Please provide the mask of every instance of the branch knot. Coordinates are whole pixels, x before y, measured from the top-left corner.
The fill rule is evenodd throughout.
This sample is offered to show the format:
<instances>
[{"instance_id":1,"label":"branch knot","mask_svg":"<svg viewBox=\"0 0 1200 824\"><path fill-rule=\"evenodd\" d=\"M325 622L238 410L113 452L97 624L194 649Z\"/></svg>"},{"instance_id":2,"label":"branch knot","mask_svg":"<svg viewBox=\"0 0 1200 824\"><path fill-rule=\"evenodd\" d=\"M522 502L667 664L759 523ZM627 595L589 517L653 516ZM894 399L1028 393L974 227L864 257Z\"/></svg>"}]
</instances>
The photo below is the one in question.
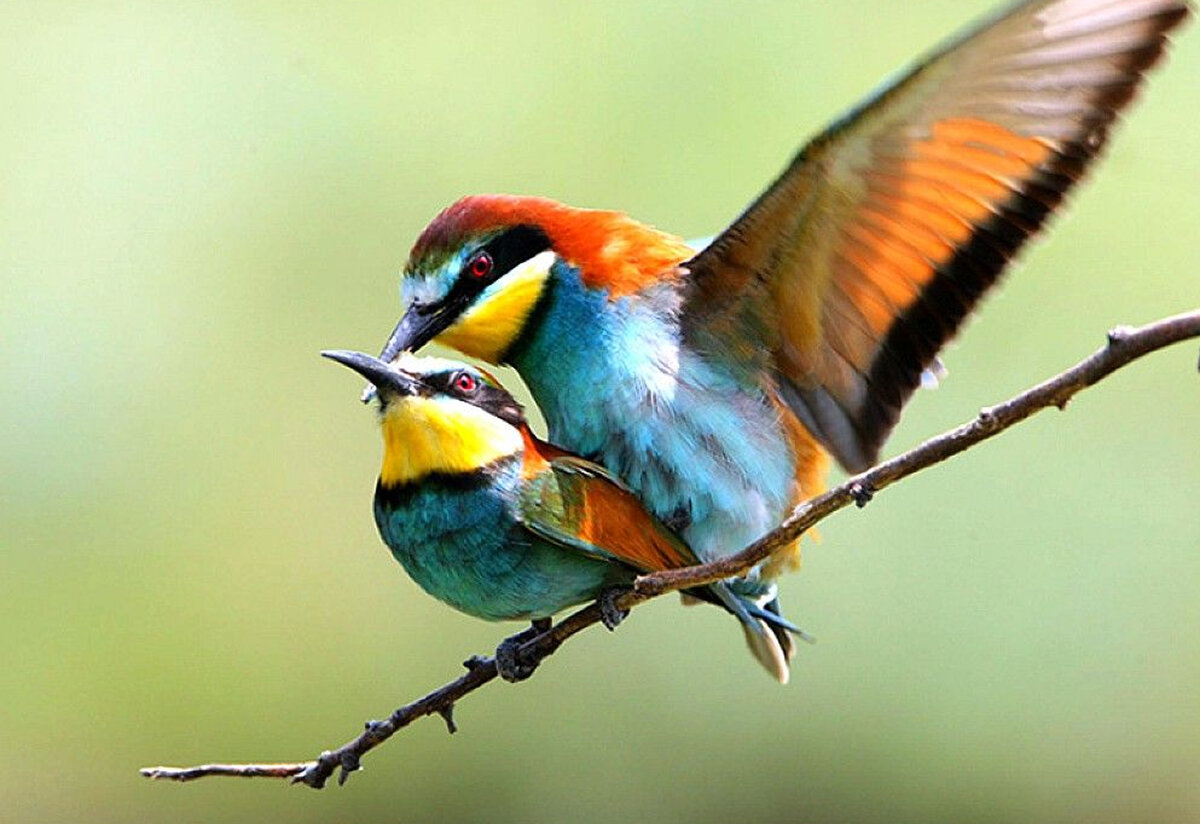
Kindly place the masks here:
<instances>
[{"instance_id":1,"label":"branch knot","mask_svg":"<svg viewBox=\"0 0 1200 824\"><path fill-rule=\"evenodd\" d=\"M1116 348L1128 343L1131 338L1136 334L1137 330L1130 326L1126 325L1121 325L1110 329L1107 333L1107 341L1109 348Z\"/></svg>"},{"instance_id":2,"label":"branch knot","mask_svg":"<svg viewBox=\"0 0 1200 824\"><path fill-rule=\"evenodd\" d=\"M979 429L986 433L991 433L997 431L1001 424L997 411L995 407L984 407L980 409L975 422Z\"/></svg>"}]
</instances>

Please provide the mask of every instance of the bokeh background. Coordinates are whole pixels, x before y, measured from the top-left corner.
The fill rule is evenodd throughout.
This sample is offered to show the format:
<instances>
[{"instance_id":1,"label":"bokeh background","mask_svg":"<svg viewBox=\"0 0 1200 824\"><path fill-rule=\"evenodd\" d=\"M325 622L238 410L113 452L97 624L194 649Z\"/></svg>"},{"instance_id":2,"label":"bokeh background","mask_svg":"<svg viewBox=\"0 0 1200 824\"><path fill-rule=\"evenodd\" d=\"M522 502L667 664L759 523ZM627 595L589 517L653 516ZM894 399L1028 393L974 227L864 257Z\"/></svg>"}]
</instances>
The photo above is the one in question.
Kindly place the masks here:
<instances>
[{"instance_id":1,"label":"bokeh background","mask_svg":"<svg viewBox=\"0 0 1200 824\"><path fill-rule=\"evenodd\" d=\"M457 737L424 720L372 755L348 786L319 793L262 781L152 784L136 775L143 764L305 759L460 671L458 662L515 629L466 619L418 592L379 543L369 512L379 448L373 415L356 402L360 381L316 355L324 347L378 348L397 316L396 276L414 236L442 205L469 191L515 191L623 210L689 237L721 229L809 135L892 71L993 3L921 2L562 3L6 2L0 5L0 549L0 818L15 822L409 821L596 822L1200 821L1200 391L1195 344L1151 356L1073 402L826 523L802 573L783 584L788 611L821 642L801 651L790 687L778 688L755 667L728 617L664 599L639 610L614 636L594 630L569 645L526 685L494 685L459 705ZM1121 132L1100 172L947 354L949 380L915 399L888 449L893 454L1085 356L1112 327L1200 306L1200 32L1188 30Z\"/></svg>"}]
</instances>

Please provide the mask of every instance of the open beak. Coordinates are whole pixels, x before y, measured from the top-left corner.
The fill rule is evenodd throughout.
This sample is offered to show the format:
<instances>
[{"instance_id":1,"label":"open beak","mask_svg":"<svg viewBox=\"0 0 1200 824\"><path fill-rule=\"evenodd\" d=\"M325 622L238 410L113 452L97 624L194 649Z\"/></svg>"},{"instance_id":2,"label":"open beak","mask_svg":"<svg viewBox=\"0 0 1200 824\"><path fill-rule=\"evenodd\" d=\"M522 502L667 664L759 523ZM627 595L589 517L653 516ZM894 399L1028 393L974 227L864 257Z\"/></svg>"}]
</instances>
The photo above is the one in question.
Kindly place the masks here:
<instances>
[{"instance_id":1,"label":"open beak","mask_svg":"<svg viewBox=\"0 0 1200 824\"><path fill-rule=\"evenodd\" d=\"M421 381L381 360L360 352L344 350L324 350L321 355L348 367L363 376L372 384L370 397L364 397L364 403L377 395L385 400L391 397L417 395L424 385Z\"/></svg>"}]
</instances>

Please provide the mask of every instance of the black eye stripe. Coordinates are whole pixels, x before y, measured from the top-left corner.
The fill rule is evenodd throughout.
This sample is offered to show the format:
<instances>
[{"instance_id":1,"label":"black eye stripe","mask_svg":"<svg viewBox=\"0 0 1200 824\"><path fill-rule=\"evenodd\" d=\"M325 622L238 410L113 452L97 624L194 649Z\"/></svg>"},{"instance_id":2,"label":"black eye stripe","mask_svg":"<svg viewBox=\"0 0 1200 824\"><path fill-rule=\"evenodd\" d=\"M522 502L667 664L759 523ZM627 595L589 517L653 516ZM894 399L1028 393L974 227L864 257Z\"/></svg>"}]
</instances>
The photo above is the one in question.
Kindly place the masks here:
<instances>
[{"instance_id":1,"label":"black eye stripe","mask_svg":"<svg viewBox=\"0 0 1200 824\"><path fill-rule=\"evenodd\" d=\"M493 276L499 277L538 254L551 248L549 240L543 231L533 226L517 226L502 233L487 243L483 248L493 259Z\"/></svg>"},{"instance_id":2,"label":"black eye stripe","mask_svg":"<svg viewBox=\"0 0 1200 824\"><path fill-rule=\"evenodd\" d=\"M433 374L429 374L423 377L423 381L437 392L454 396L458 396L460 393L455 386L455 381L462 372L457 371L444 372Z\"/></svg>"},{"instance_id":3,"label":"black eye stripe","mask_svg":"<svg viewBox=\"0 0 1200 824\"><path fill-rule=\"evenodd\" d=\"M485 288L520 264L540 253L552 248L549 240L543 231L533 226L518 226L505 231L484 245L481 250L487 252L493 263L490 274L482 277L471 276L469 268L475 254L467 258L464 269L447 294L437 305L438 311L457 315Z\"/></svg>"},{"instance_id":4,"label":"black eye stripe","mask_svg":"<svg viewBox=\"0 0 1200 824\"><path fill-rule=\"evenodd\" d=\"M476 389L470 393L465 394L456 387L457 378L464 373L460 370L426 375L421 379L437 393L448 395L477 407L513 425L522 425L525 421L523 408L506 390L491 385L481 378L473 375L477 383Z\"/></svg>"}]
</instances>

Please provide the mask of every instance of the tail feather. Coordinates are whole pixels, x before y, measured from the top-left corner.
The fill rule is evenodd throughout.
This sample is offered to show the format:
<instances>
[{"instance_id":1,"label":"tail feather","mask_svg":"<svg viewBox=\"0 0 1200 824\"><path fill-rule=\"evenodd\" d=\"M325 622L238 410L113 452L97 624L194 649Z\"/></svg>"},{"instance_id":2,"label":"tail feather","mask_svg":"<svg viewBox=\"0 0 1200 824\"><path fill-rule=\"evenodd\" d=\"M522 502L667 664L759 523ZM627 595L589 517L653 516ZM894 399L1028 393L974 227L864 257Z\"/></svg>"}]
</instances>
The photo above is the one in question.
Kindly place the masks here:
<instances>
[{"instance_id":1,"label":"tail feather","mask_svg":"<svg viewBox=\"0 0 1200 824\"><path fill-rule=\"evenodd\" d=\"M747 644L751 652L763 667L782 685L786 685L790 678L790 670L788 656L780 644L778 635L761 620L750 618L748 622L743 622L742 626Z\"/></svg>"},{"instance_id":2,"label":"tail feather","mask_svg":"<svg viewBox=\"0 0 1200 824\"><path fill-rule=\"evenodd\" d=\"M816 641L815 637L803 630L783 616L776 596L769 601L761 606L744 598L741 599L749 614L763 621L776 633L785 635L788 639L786 646L794 647L792 636L813 645Z\"/></svg>"},{"instance_id":3,"label":"tail feather","mask_svg":"<svg viewBox=\"0 0 1200 824\"><path fill-rule=\"evenodd\" d=\"M770 626L780 644L789 663L795 655L796 645L793 635L786 628L774 625ZM786 620L782 614L780 605L777 596L764 605L764 609L782 621ZM801 630L797 632L797 636L809 643L815 643L815 639Z\"/></svg>"},{"instance_id":4,"label":"tail feather","mask_svg":"<svg viewBox=\"0 0 1200 824\"><path fill-rule=\"evenodd\" d=\"M782 616L777 598L773 598L763 606L734 593L723 583L712 585L711 589L725 607L738 618L742 625L748 647L760 664L781 684L789 683L790 671L789 663L795 652L795 645L792 635L811 643L814 639Z\"/></svg>"},{"instance_id":5,"label":"tail feather","mask_svg":"<svg viewBox=\"0 0 1200 824\"><path fill-rule=\"evenodd\" d=\"M796 652L796 644L792 633L796 632L797 636L809 643L814 643L815 639L792 625L782 616L777 597L763 605L764 611L775 616L781 624L767 623L769 627L777 639L786 659L790 663Z\"/></svg>"}]
</instances>

